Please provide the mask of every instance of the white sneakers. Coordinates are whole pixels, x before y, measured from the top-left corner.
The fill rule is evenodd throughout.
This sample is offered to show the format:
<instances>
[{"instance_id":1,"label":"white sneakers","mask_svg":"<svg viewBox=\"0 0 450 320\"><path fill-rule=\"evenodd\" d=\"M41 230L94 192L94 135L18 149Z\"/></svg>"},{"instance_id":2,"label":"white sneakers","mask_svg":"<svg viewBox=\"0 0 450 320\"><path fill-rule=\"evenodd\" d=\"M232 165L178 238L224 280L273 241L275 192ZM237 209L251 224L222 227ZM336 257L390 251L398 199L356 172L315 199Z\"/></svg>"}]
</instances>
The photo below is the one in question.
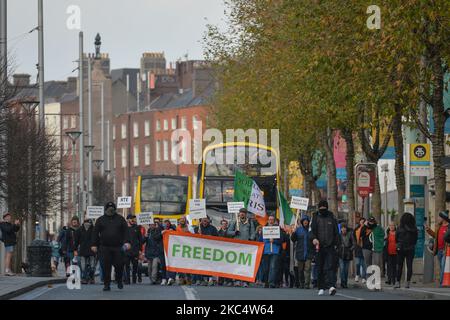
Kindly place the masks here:
<instances>
[{"instance_id":1,"label":"white sneakers","mask_svg":"<svg viewBox=\"0 0 450 320\"><path fill-rule=\"evenodd\" d=\"M360 276L356 275L355 280L355 282L359 282L359 277Z\"/></svg>"},{"instance_id":2,"label":"white sneakers","mask_svg":"<svg viewBox=\"0 0 450 320\"><path fill-rule=\"evenodd\" d=\"M166 279L162 279L161 284L161 286L165 286L167 284L167 280Z\"/></svg>"},{"instance_id":3,"label":"white sneakers","mask_svg":"<svg viewBox=\"0 0 450 320\"><path fill-rule=\"evenodd\" d=\"M11 270L7 269L5 271L5 276L15 276L15 275Z\"/></svg>"},{"instance_id":4,"label":"white sneakers","mask_svg":"<svg viewBox=\"0 0 450 320\"><path fill-rule=\"evenodd\" d=\"M169 277L167 284L168 285L170 286L171 285L174 283L174 279L170 278Z\"/></svg>"},{"instance_id":5,"label":"white sneakers","mask_svg":"<svg viewBox=\"0 0 450 320\"><path fill-rule=\"evenodd\" d=\"M329 290L329 294L330 296L334 296L336 293L336 289L335 287L331 287ZM318 293L319 297L320 296L324 295L324 290L322 289L320 289Z\"/></svg>"},{"instance_id":6,"label":"white sneakers","mask_svg":"<svg viewBox=\"0 0 450 320\"><path fill-rule=\"evenodd\" d=\"M362 279L362 283L365 284L366 283L366 279Z\"/></svg>"}]
</instances>

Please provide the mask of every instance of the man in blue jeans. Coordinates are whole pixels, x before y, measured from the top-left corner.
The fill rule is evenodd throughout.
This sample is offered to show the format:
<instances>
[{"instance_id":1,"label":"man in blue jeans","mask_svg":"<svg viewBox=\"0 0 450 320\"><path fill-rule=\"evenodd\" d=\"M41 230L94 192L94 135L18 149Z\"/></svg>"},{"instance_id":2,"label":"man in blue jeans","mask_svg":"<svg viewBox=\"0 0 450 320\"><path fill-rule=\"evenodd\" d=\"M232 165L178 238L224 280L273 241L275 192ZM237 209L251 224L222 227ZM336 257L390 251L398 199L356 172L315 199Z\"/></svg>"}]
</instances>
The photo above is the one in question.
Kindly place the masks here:
<instances>
[{"instance_id":1,"label":"man in blue jeans","mask_svg":"<svg viewBox=\"0 0 450 320\"><path fill-rule=\"evenodd\" d=\"M282 242L281 238L279 239L263 239L262 233L259 240L264 242L263 260L264 270L264 274L263 281L265 284L264 288L275 288L277 285L277 278L279 270L279 262ZM277 226L277 224L274 216L269 216L267 226Z\"/></svg>"},{"instance_id":2,"label":"man in blue jeans","mask_svg":"<svg viewBox=\"0 0 450 320\"><path fill-rule=\"evenodd\" d=\"M365 263L364 257L361 245L361 237L360 233L365 223L366 219L364 218L360 218L359 223L355 229L354 233L355 245L354 253L355 259L356 274L355 278L355 282L359 282L360 277L363 284L366 282L366 271L367 267Z\"/></svg>"},{"instance_id":3,"label":"man in blue jeans","mask_svg":"<svg viewBox=\"0 0 450 320\"><path fill-rule=\"evenodd\" d=\"M2 235L1 237L1 241L4 242L5 248L5 275L10 276L15 276L11 269L11 263L13 254L17 241L16 234L20 229L20 221L16 219L13 225L12 220L12 215L8 212L3 215L3 222L0 223L0 230Z\"/></svg>"}]
</instances>

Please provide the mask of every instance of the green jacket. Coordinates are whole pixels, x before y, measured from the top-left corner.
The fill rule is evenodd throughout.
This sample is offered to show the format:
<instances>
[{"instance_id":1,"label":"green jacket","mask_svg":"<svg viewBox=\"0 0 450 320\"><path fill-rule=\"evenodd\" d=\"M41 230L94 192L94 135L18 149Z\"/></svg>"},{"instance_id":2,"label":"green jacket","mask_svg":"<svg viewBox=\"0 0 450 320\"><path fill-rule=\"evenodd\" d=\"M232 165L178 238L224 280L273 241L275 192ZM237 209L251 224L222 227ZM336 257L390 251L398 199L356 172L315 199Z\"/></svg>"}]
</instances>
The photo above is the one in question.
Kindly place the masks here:
<instances>
[{"instance_id":1,"label":"green jacket","mask_svg":"<svg viewBox=\"0 0 450 320\"><path fill-rule=\"evenodd\" d=\"M382 253L384 248L384 241L385 233L383 229L383 228L378 225L372 230L372 231L369 237L373 245L373 251L378 253Z\"/></svg>"}]
</instances>

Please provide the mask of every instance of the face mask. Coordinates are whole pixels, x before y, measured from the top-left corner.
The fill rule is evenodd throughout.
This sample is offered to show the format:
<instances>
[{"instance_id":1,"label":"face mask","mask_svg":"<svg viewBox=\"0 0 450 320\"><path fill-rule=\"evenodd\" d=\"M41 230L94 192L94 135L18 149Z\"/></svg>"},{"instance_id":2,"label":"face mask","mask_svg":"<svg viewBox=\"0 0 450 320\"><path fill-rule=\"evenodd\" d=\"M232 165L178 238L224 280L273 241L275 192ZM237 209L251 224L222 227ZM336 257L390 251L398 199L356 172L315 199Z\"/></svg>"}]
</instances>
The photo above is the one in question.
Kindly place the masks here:
<instances>
[{"instance_id":1,"label":"face mask","mask_svg":"<svg viewBox=\"0 0 450 320\"><path fill-rule=\"evenodd\" d=\"M319 213L323 214L327 212L327 209L319 209Z\"/></svg>"},{"instance_id":2,"label":"face mask","mask_svg":"<svg viewBox=\"0 0 450 320\"><path fill-rule=\"evenodd\" d=\"M110 207L111 208L108 208L105 212L105 213L107 216L111 216L114 215L114 209Z\"/></svg>"}]
</instances>

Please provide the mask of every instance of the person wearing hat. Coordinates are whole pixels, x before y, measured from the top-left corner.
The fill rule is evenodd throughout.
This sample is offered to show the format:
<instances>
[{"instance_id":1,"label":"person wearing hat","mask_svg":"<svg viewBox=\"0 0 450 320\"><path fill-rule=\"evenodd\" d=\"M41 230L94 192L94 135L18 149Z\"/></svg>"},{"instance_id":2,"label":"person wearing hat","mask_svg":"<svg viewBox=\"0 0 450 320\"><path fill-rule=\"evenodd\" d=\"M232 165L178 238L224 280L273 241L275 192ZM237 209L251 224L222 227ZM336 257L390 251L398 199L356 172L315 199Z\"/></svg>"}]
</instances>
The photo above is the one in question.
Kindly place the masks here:
<instances>
[{"instance_id":1,"label":"person wearing hat","mask_svg":"<svg viewBox=\"0 0 450 320\"><path fill-rule=\"evenodd\" d=\"M81 284L87 284L89 283L94 284L95 262L95 254L91 251L93 231L94 230L93 221L90 219L85 219L82 226L78 228L75 232L75 248L74 255L80 257L81 273Z\"/></svg>"},{"instance_id":2,"label":"person wearing hat","mask_svg":"<svg viewBox=\"0 0 450 320\"><path fill-rule=\"evenodd\" d=\"M298 273L299 285L300 289L310 289L311 273L311 263L315 250L314 246L312 242L313 240L311 232L309 230L310 219L307 215L303 215L300 219L300 222L296 229L292 232L291 236L291 240L295 243L295 257L298 267Z\"/></svg>"},{"instance_id":3,"label":"person wearing hat","mask_svg":"<svg viewBox=\"0 0 450 320\"><path fill-rule=\"evenodd\" d=\"M449 243L445 241L445 236L448 230L449 220L449 211L443 211L439 213L438 222L438 227L435 233L428 225L425 225L425 229L430 236L434 239L433 252L434 255L437 256L440 268L440 285L442 285L443 276L444 274L445 258L446 249Z\"/></svg>"},{"instance_id":4,"label":"person wearing hat","mask_svg":"<svg viewBox=\"0 0 450 320\"><path fill-rule=\"evenodd\" d=\"M337 271L337 249L340 244L340 239L337 222L332 212L328 211L328 202L325 200L321 200L318 205L318 211L313 216L311 226L312 237L316 252L316 260L318 272L318 280L319 295L324 295L324 290L328 289L330 295L335 295L336 291Z\"/></svg>"},{"instance_id":5,"label":"person wearing hat","mask_svg":"<svg viewBox=\"0 0 450 320\"><path fill-rule=\"evenodd\" d=\"M239 211L237 219L230 222L230 224L226 232L226 236L241 240L247 240L254 241L256 236L256 227L254 221L248 218L247 213L248 215L247 209L241 208ZM235 281L235 286L239 286L248 287L248 283L246 282Z\"/></svg>"},{"instance_id":6,"label":"person wearing hat","mask_svg":"<svg viewBox=\"0 0 450 320\"><path fill-rule=\"evenodd\" d=\"M126 253L125 266L125 284L130 284L130 276L132 271L132 283L136 285L137 279L138 269L138 265L141 248L144 241L141 230L141 226L137 225L136 219L136 215L129 214L127 217L129 238L131 247ZM130 264L132 265L132 269L130 268Z\"/></svg>"},{"instance_id":7,"label":"person wearing hat","mask_svg":"<svg viewBox=\"0 0 450 320\"><path fill-rule=\"evenodd\" d=\"M124 258L123 251L128 251L131 247L129 237L128 226L126 221L121 215L117 214L116 206L113 202L109 202L104 206L105 211L104 215L97 219L94 229L93 236L93 244L91 248L94 253L98 252L104 271L104 291L110 291L111 275L111 269L113 265L116 272L116 278L119 290L123 288L123 274Z\"/></svg>"},{"instance_id":8,"label":"person wearing hat","mask_svg":"<svg viewBox=\"0 0 450 320\"><path fill-rule=\"evenodd\" d=\"M12 219L12 214L8 212L3 215L3 220L0 224L1 241L4 243L5 249L5 275L10 276L15 276L11 269L11 263L14 250L15 246L17 242L16 234L20 229L20 220L16 219L13 224L11 223Z\"/></svg>"}]
</instances>

